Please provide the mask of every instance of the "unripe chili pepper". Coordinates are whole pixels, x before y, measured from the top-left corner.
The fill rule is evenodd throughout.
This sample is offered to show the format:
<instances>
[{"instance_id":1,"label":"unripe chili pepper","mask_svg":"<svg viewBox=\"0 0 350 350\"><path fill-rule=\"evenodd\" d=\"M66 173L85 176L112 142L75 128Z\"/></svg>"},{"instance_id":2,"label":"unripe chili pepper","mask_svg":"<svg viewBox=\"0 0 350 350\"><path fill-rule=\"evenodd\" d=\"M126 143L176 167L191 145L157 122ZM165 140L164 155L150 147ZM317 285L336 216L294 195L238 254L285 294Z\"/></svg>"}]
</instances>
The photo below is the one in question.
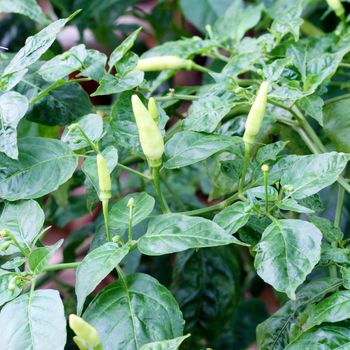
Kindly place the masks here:
<instances>
[{"instance_id":1,"label":"unripe chili pepper","mask_svg":"<svg viewBox=\"0 0 350 350\"><path fill-rule=\"evenodd\" d=\"M8 288L9 291L13 291L15 290L17 286L17 283L18 277L16 276L14 277L9 281Z\"/></svg>"},{"instance_id":2,"label":"unripe chili pepper","mask_svg":"<svg viewBox=\"0 0 350 350\"><path fill-rule=\"evenodd\" d=\"M268 82L263 82L260 87L254 102L249 112L246 123L245 130L243 137L244 143L249 144L253 144L260 129L265 112L267 103L268 86Z\"/></svg>"},{"instance_id":3,"label":"unripe chili pepper","mask_svg":"<svg viewBox=\"0 0 350 350\"><path fill-rule=\"evenodd\" d=\"M335 13L338 17L343 17L345 13L345 10L340 0L327 0L327 2L329 6Z\"/></svg>"},{"instance_id":4,"label":"unripe chili pepper","mask_svg":"<svg viewBox=\"0 0 350 350\"><path fill-rule=\"evenodd\" d=\"M150 71L173 70L179 70L183 69L185 70L189 70L193 69L193 61L185 59L175 56L160 56L158 57L150 57L138 60L138 63L135 69L140 70L146 72Z\"/></svg>"},{"instance_id":5,"label":"unripe chili pepper","mask_svg":"<svg viewBox=\"0 0 350 350\"><path fill-rule=\"evenodd\" d=\"M95 347L102 343L101 342L98 334L96 329L89 324L84 320L76 315L72 314L69 317L69 325L70 327L78 337L79 338L90 346Z\"/></svg>"},{"instance_id":6,"label":"unripe chili pepper","mask_svg":"<svg viewBox=\"0 0 350 350\"><path fill-rule=\"evenodd\" d=\"M131 99L133 111L137 125L139 133L139 137L142 149L151 167L155 167L160 166L162 162L162 156L164 152L164 143L162 135L157 125L153 119L151 115L140 99L137 95L133 95Z\"/></svg>"},{"instance_id":7,"label":"unripe chili pepper","mask_svg":"<svg viewBox=\"0 0 350 350\"><path fill-rule=\"evenodd\" d=\"M158 118L158 111L156 103L156 101L152 96L148 101L148 110L153 119L158 126L159 119Z\"/></svg>"},{"instance_id":8,"label":"unripe chili pepper","mask_svg":"<svg viewBox=\"0 0 350 350\"><path fill-rule=\"evenodd\" d=\"M105 159L102 154L97 154L97 162L98 176L99 182L100 196L99 196L101 201L107 200L111 198L111 182L110 173Z\"/></svg>"},{"instance_id":9,"label":"unripe chili pepper","mask_svg":"<svg viewBox=\"0 0 350 350\"><path fill-rule=\"evenodd\" d=\"M73 339L74 342L80 350L89 350L88 346L82 339L77 336L74 336Z\"/></svg>"}]
</instances>

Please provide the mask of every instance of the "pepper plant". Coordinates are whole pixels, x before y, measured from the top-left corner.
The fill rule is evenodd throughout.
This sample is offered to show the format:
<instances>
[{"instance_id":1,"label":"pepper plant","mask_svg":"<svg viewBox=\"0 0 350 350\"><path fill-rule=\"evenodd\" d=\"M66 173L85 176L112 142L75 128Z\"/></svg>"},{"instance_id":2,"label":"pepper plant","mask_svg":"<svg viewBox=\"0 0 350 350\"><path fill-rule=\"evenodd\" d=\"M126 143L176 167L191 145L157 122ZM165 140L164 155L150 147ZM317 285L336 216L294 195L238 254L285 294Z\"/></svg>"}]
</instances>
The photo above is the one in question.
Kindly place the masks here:
<instances>
[{"instance_id":1,"label":"pepper plant","mask_svg":"<svg viewBox=\"0 0 350 350\"><path fill-rule=\"evenodd\" d=\"M246 349L256 341L260 350L345 349L350 348L350 262L346 205L350 188L346 167L350 157L349 118L350 30L344 4L337 0L260 1L245 3L240 0L222 2L221 8L191 0L177 2L173 7L202 32L202 36L189 36L162 43L146 51L137 47L144 30L138 27L123 39L108 56L81 43L64 52L52 47L60 30L72 23L82 28L92 12L89 4L65 18L53 20L45 16L35 1L2 0L0 11L18 13L36 21L37 33L27 38L19 52L0 51L0 308L0 349L16 350L67 349L95 350L218 349ZM89 212L94 220L53 244L46 243L52 231ZM259 296L270 285L282 306L269 317ZM181 71L190 71L201 78L201 85L177 86L174 77ZM61 279L63 270L75 271L76 280L73 286ZM61 0L52 3L64 12L76 8ZM93 81L97 88L89 95L82 87ZM112 103L92 103L95 96ZM94 26L94 32L98 38L102 31ZM61 255L61 262L51 260Z\"/></svg>"}]
</instances>

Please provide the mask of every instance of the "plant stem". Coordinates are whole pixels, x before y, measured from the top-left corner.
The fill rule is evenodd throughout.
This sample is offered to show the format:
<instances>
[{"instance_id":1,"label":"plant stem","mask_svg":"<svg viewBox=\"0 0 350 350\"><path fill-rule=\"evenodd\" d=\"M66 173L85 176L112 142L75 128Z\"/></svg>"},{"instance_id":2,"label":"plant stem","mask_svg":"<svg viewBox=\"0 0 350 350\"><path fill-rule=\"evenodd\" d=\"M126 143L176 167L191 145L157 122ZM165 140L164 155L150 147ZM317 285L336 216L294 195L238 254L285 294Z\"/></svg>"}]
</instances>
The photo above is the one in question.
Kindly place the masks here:
<instances>
[{"instance_id":1,"label":"plant stem","mask_svg":"<svg viewBox=\"0 0 350 350\"><path fill-rule=\"evenodd\" d=\"M190 211L181 212L178 214L181 214L191 216L195 216L204 214L209 213L214 211L218 211L223 209L239 199L240 195L239 192L235 193L231 196L221 202L214 205L203 208L197 209Z\"/></svg>"},{"instance_id":2,"label":"plant stem","mask_svg":"<svg viewBox=\"0 0 350 350\"><path fill-rule=\"evenodd\" d=\"M96 154L100 152L99 151L97 147L89 138L85 132L78 123L77 125L76 123L76 127L77 127L84 138L85 140L93 150Z\"/></svg>"},{"instance_id":3,"label":"plant stem","mask_svg":"<svg viewBox=\"0 0 350 350\"><path fill-rule=\"evenodd\" d=\"M103 200L102 203L102 207L104 219L105 228L106 232L106 237L108 242L112 241L111 240L111 238L109 228L109 217L108 208L109 200Z\"/></svg>"},{"instance_id":4,"label":"plant stem","mask_svg":"<svg viewBox=\"0 0 350 350\"><path fill-rule=\"evenodd\" d=\"M199 65L193 62L192 65L192 67L193 69L203 73L207 73L212 72L211 70L206 67Z\"/></svg>"},{"instance_id":5,"label":"plant stem","mask_svg":"<svg viewBox=\"0 0 350 350\"><path fill-rule=\"evenodd\" d=\"M265 198L265 210L268 215L269 212L269 204L268 187L268 171L263 171L264 179Z\"/></svg>"},{"instance_id":6,"label":"plant stem","mask_svg":"<svg viewBox=\"0 0 350 350\"><path fill-rule=\"evenodd\" d=\"M340 101L346 99L350 99L350 93L346 94L345 94L338 96L329 99L324 102L325 105Z\"/></svg>"},{"instance_id":7,"label":"plant stem","mask_svg":"<svg viewBox=\"0 0 350 350\"><path fill-rule=\"evenodd\" d=\"M160 167L150 167L153 181L153 184L157 195L160 202L161 207L163 214L169 213L170 211L165 199L161 191L160 184L160 175L159 173Z\"/></svg>"},{"instance_id":8,"label":"plant stem","mask_svg":"<svg viewBox=\"0 0 350 350\"><path fill-rule=\"evenodd\" d=\"M155 97L156 101L163 101L180 100L184 100L191 101L198 100L199 98L198 96L182 94L175 94L170 93L169 95L163 96L157 96Z\"/></svg>"},{"instance_id":9,"label":"plant stem","mask_svg":"<svg viewBox=\"0 0 350 350\"><path fill-rule=\"evenodd\" d=\"M250 145L252 144L246 143L244 145L244 159L243 164L242 173L239 186L239 192L242 193L244 188L246 175L248 167L248 164L251 157L251 152L252 146Z\"/></svg>"},{"instance_id":10,"label":"plant stem","mask_svg":"<svg viewBox=\"0 0 350 350\"><path fill-rule=\"evenodd\" d=\"M45 273L46 272L51 271L55 271L69 269L74 269L78 267L80 263L81 262L72 262L70 263L65 263L49 265L44 268Z\"/></svg>"},{"instance_id":11,"label":"plant stem","mask_svg":"<svg viewBox=\"0 0 350 350\"><path fill-rule=\"evenodd\" d=\"M152 178L151 177L140 172L132 168L126 166L122 164L118 163L117 166L122 169L128 172L136 175L144 179L148 180L152 180Z\"/></svg>"},{"instance_id":12,"label":"plant stem","mask_svg":"<svg viewBox=\"0 0 350 350\"><path fill-rule=\"evenodd\" d=\"M132 223L134 208L133 206L130 206L129 211L129 215L128 232L128 241L131 242L132 240Z\"/></svg>"}]
</instances>

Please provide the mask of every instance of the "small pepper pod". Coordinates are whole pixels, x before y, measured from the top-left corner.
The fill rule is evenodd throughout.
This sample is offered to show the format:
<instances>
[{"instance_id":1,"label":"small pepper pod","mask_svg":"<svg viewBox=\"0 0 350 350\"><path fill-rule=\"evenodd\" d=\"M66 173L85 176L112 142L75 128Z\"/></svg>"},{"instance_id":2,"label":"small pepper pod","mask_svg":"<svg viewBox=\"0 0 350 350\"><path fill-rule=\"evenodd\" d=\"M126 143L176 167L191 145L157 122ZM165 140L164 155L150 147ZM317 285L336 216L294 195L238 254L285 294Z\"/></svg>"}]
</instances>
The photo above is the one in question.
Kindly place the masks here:
<instances>
[{"instance_id":1,"label":"small pepper pod","mask_svg":"<svg viewBox=\"0 0 350 350\"><path fill-rule=\"evenodd\" d=\"M264 116L266 110L268 90L269 87L267 82L263 82L260 86L257 95L253 104L250 110L246 121L245 130L243 137L244 144L253 144L260 129Z\"/></svg>"},{"instance_id":2,"label":"small pepper pod","mask_svg":"<svg viewBox=\"0 0 350 350\"><path fill-rule=\"evenodd\" d=\"M330 8L334 11L337 16L341 18L344 17L345 13L345 9L340 0L327 0L327 2Z\"/></svg>"},{"instance_id":3,"label":"small pepper pod","mask_svg":"<svg viewBox=\"0 0 350 350\"><path fill-rule=\"evenodd\" d=\"M103 349L97 330L84 320L77 315L71 314L69 317L69 325L76 335L73 339L76 344L80 350L90 349L99 350Z\"/></svg>"},{"instance_id":4,"label":"small pepper pod","mask_svg":"<svg viewBox=\"0 0 350 350\"><path fill-rule=\"evenodd\" d=\"M140 70L146 72L152 71L171 70L189 70L193 69L194 64L191 60L185 59L175 56L156 56L154 57L142 58L138 60L138 63L135 69Z\"/></svg>"},{"instance_id":5,"label":"small pepper pod","mask_svg":"<svg viewBox=\"0 0 350 350\"><path fill-rule=\"evenodd\" d=\"M150 113L137 95L133 95L131 99L132 103L132 107L138 129L139 133L139 138L142 149L151 167L159 167L162 163L162 156L164 152L164 144L163 137L155 121Z\"/></svg>"},{"instance_id":6,"label":"small pepper pod","mask_svg":"<svg viewBox=\"0 0 350 350\"><path fill-rule=\"evenodd\" d=\"M99 188L100 192L99 196L101 201L109 200L111 197L111 182L110 173L105 159L102 154L97 154L97 168L98 172Z\"/></svg>"}]
</instances>

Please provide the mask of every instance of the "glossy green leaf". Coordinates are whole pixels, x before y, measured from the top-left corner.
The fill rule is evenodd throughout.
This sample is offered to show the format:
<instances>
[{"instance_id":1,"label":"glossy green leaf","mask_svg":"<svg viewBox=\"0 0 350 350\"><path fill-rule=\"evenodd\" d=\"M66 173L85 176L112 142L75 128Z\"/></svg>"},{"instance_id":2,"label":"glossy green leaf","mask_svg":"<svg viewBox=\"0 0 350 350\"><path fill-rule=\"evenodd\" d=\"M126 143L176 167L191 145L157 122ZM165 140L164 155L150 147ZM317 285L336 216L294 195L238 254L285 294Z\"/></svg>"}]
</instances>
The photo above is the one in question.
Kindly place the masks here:
<instances>
[{"instance_id":1,"label":"glossy green leaf","mask_svg":"<svg viewBox=\"0 0 350 350\"><path fill-rule=\"evenodd\" d=\"M321 350L346 350L350 349L350 331L348 327L340 326L327 325L312 330L303 334L300 338L288 345L285 350L316 349Z\"/></svg>"},{"instance_id":2,"label":"glossy green leaf","mask_svg":"<svg viewBox=\"0 0 350 350\"><path fill-rule=\"evenodd\" d=\"M219 97L215 95L205 95L199 99L193 102L188 112L188 115L184 121L184 128L188 130L194 131L211 133L215 130L219 123L225 116L229 112L233 105L233 101L228 96L224 97Z\"/></svg>"},{"instance_id":3,"label":"glossy green leaf","mask_svg":"<svg viewBox=\"0 0 350 350\"><path fill-rule=\"evenodd\" d=\"M142 83L144 76L144 72L137 70L133 70L122 76L114 76L110 74L107 74L103 76L99 83L100 85L98 88L91 96L95 96L115 94L120 93L124 91L130 90L138 86Z\"/></svg>"},{"instance_id":4,"label":"glossy green leaf","mask_svg":"<svg viewBox=\"0 0 350 350\"><path fill-rule=\"evenodd\" d=\"M1 334L0 342L0 349L12 349L31 350L46 349L49 344L51 350L63 350L66 342L66 321L65 319L63 305L58 292L53 290L35 290L32 295L25 294L5 305L0 313L0 327L7 330Z\"/></svg>"},{"instance_id":5,"label":"glossy green leaf","mask_svg":"<svg viewBox=\"0 0 350 350\"><path fill-rule=\"evenodd\" d=\"M129 247L125 245L120 248L117 243L108 242L93 250L88 254L87 254L78 267L76 273L76 293L78 302L77 309L78 314L81 314L86 297L92 292L93 292L98 285L120 262L127 254L129 250Z\"/></svg>"},{"instance_id":6,"label":"glossy green leaf","mask_svg":"<svg viewBox=\"0 0 350 350\"><path fill-rule=\"evenodd\" d=\"M39 235L45 220L44 212L36 201L32 200L26 200L13 203L7 203L4 208L0 217L0 228L10 232L15 238L22 248L30 250L31 245ZM18 249L11 245L10 252L18 251Z\"/></svg>"},{"instance_id":7,"label":"glossy green leaf","mask_svg":"<svg viewBox=\"0 0 350 350\"><path fill-rule=\"evenodd\" d=\"M310 304L318 302L327 294L338 289L341 285L341 280L337 278L332 278L328 277L312 281L308 284L302 287L297 292L297 297L295 301L288 301L275 313L257 327L257 341L260 350L284 350L289 342L289 334L291 329L296 323L299 325L297 318Z\"/></svg>"},{"instance_id":8,"label":"glossy green leaf","mask_svg":"<svg viewBox=\"0 0 350 350\"><path fill-rule=\"evenodd\" d=\"M34 63L48 50L55 40L58 33L66 24L69 21L78 13L78 11L65 19L60 19L50 24L38 33L33 36L27 38L25 45L11 60L4 70L3 75L0 79L0 86L6 90L13 88L19 81L19 79L17 79L10 84L6 84L7 80L11 78L13 75L18 74L22 75L26 73L28 67ZM6 86L2 86L4 81Z\"/></svg>"},{"instance_id":9,"label":"glossy green leaf","mask_svg":"<svg viewBox=\"0 0 350 350\"><path fill-rule=\"evenodd\" d=\"M184 340L188 338L191 335L185 335L187 336L178 337L174 339L149 343L144 345L139 349L141 350L178 350L180 345L184 342Z\"/></svg>"},{"instance_id":10,"label":"glossy green leaf","mask_svg":"<svg viewBox=\"0 0 350 350\"><path fill-rule=\"evenodd\" d=\"M63 243L63 239L51 246L41 247L39 247L29 253L28 258L28 262L34 278L38 276L44 269L48 264L50 260Z\"/></svg>"},{"instance_id":11,"label":"glossy green leaf","mask_svg":"<svg viewBox=\"0 0 350 350\"><path fill-rule=\"evenodd\" d=\"M193 248L199 248L219 246L234 243L234 244L245 245L244 243L236 239L215 223L206 219L198 217L192 217L180 214L165 214L150 220L146 234L139 239L138 243L138 247L141 253L148 255L160 255L178 252Z\"/></svg>"},{"instance_id":12,"label":"glossy green leaf","mask_svg":"<svg viewBox=\"0 0 350 350\"><path fill-rule=\"evenodd\" d=\"M48 20L43 13L40 7L35 0L2 0L0 4L0 12L9 13L16 13L21 14L28 17L37 22L44 25L48 24Z\"/></svg>"},{"instance_id":13,"label":"glossy green leaf","mask_svg":"<svg viewBox=\"0 0 350 350\"><path fill-rule=\"evenodd\" d=\"M163 166L169 169L173 169L187 166L208 158L214 154L222 151L241 142L241 138L237 137L232 137L221 135L213 135L205 134L189 131L184 131L175 134L166 144L165 153L168 159Z\"/></svg>"},{"instance_id":14,"label":"glossy green leaf","mask_svg":"<svg viewBox=\"0 0 350 350\"><path fill-rule=\"evenodd\" d=\"M222 210L221 212L215 215L213 221L223 228L227 233L231 234L235 233L248 222L250 214L248 208L250 207L244 202L237 202Z\"/></svg>"},{"instance_id":15,"label":"glossy green leaf","mask_svg":"<svg viewBox=\"0 0 350 350\"><path fill-rule=\"evenodd\" d=\"M79 84L75 83L71 83L59 87L51 91L33 105L26 115L26 118L31 121L50 126L59 125L61 126L68 125L75 121L81 117L92 112L92 105L87 94Z\"/></svg>"},{"instance_id":16,"label":"glossy green leaf","mask_svg":"<svg viewBox=\"0 0 350 350\"><path fill-rule=\"evenodd\" d=\"M314 194L318 192L322 189L330 185L336 181L344 169L349 159L349 155L342 153L330 152L317 155L297 156L290 156L286 157L285 161L291 160L292 163L281 176L281 185L283 186L288 185L293 187L293 191L290 191L290 196L296 199L301 199Z\"/></svg>"},{"instance_id":17,"label":"glossy green leaf","mask_svg":"<svg viewBox=\"0 0 350 350\"><path fill-rule=\"evenodd\" d=\"M301 205L295 200L291 198L287 198L287 199L280 201L276 204L278 208L283 210L292 211L300 213L308 213L306 214L314 213L314 210L311 209Z\"/></svg>"},{"instance_id":18,"label":"glossy green leaf","mask_svg":"<svg viewBox=\"0 0 350 350\"><path fill-rule=\"evenodd\" d=\"M187 251L176 255L176 261L173 274L172 291L178 301L186 322L186 331L213 339L223 333L223 324L226 324L232 316L237 305L240 293L240 276L239 261L236 252L229 246L221 246L223 247L205 248L198 251L194 250Z\"/></svg>"},{"instance_id":19,"label":"glossy green leaf","mask_svg":"<svg viewBox=\"0 0 350 350\"><path fill-rule=\"evenodd\" d=\"M118 201L114 204L110 210L109 215L109 224L111 229L118 231L123 231L127 229L129 224L129 214L130 210L127 206L129 199L132 198L134 199L134 207L132 223L133 225L137 225L149 216L152 212L154 208L155 203L155 199L151 196L144 192L139 193L133 193L129 194L122 199Z\"/></svg>"},{"instance_id":20,"label":"glossy green leaf","mask_svg":"<svg viewBox=\"0 0 350 350\"><path fill-rule=\"evenodd\" d=\"M344 287L349 290L350 288L350 268L348 267L341 267L340 270L342 278L343 284Z\"/></svg>"},{"instance_id":21,"label":"glossy green leaf","mask_svg":"<svg viewBox=\"0 0 350 350\"><path fill-rule=\"evenodd\" d=\"M316 95L313 95L305 97L298 101L298 104L303 111L308 115L314 119L322 126L323 126L323 110L322 110L324 103L323 99L320 96Z\"/></svg>"},{"instance_id":22,"label":"glossy green leaf","mask_svg":"<svg viewBox=\"0 0 350 350\"><path fill-rule=\"evenodd\" d=\"M99 193L98 175L97 166L96 156L88 156L83 163L82 170L91 183L94 187L97 193ZM111 174L118 163L118 150L113 146L109 146L103 150L102 153L106 161L109 170Z\"/></svg>"},{"instance_id":23,"label":"glossy green leaf","mask_svg":"<svg viewBox=\"0 0 350 350\"><path fill-rule=\"evenodd\" d=\"M317 304L312 306L308 312L307 319L305 323L302 327L303 332L308 330L323 323L328 322L335 323L350 318L350 291L346 290L342 290L334 293L328 297L324 299Z\"/></svg>"},{"instance_id":24,"label":"glossy green leaf","mask_svg":"<svg viewBox=\"0 0 350 350\"><path fill-rule=\"evenodd\" d=\"M22 139L18 141L19 157L18 161L13 160L5 156L0 154L0 162L3 167L0 177L0 197L7 200L12 201L22 199L32 199L41 197L57 189L60 185L64 183L71 177L77 166L77 156L70 151L68 146L57 140L31 137Z\"/></svg>"},{"instance_id":25,"label":"glossy green leaf","mask_svg":"<svg viewBox=\"0 0 350 350\"><path fill-rule=\"evenodd\" d=\"M326 134L339 152L350 152L350 141L348 136L350 129L350 121L348 117L348 111L350 107L350 99L342 99L325 105L323 110L324 114L324 129Z\"/></svg>"},{"instance_id":26,"label":"glossy green leaf","mask_svg":"<svg viewBox=\"0 0 350 350\"><path fill-rule=\"evenodd\" d=\"M283 151L286 146L287 146L288 142L279 141L274 143L266 145L260 148L257 152L256 157L257 162L258 161L259 165L261 165L267 162L276 160L278 155Z\"/></svg>"},{"instance_id":27,"label":"glossy green leaf","mask_svg":"<svg viewBox=\"0 0 350 350\"><path fill-rule=\"evenodd\" d=\"M0 96L0 151L5 153L8 156L14 159L18 159L17 138L17 126L19 122L24 116L29 106L28 101L26 97L16 92L8 92Z\"/></svg>"},{"instance_id":28,"label":"glossy green leaf","mask_svg":"<svg viewBox=\"0 0 350 350\"><path fill-rule=\"evenodd\" d=\"M22 289L17 284L14 290L10 290L8 287L11 280L17 275L16 273L0 269L0 307L4 305L6 303L14 299L21 293Z\"/></svg>"},{"instance_id":29,"label":"glossy green leaf","mask_svg":"<svg viewBox=\"0 0 350 350\"><path fill-rule=\"evenodd\" d=\"M85 45L81 44L73 47L69 50L60 55L58 55L43 64L40 68L38 72L44 80L51 82L62 79L77 70L81 69L87 54L86 50Z\"/></svg>"},{"instance_id":30,"label":"glossy green leaf","mask_svg":"<svg viewBox=\"0 0 350 350\"><path fill-rule=\"evenodd\" d=\"M311 217L310 215L310 220L322 233L328 242L331 243L335 242L337 243L341 240L342 240L344 235L340 229L335 227L333 223L329 220L325 218L312 215Z\"/></svg>"},{"instance_id":31,"label":"glossy green leaf","mask_svg":"<svg viewBox=\"0 0 350 350\"><path fill-rule=\"evenodd\" d=\"M322 234L317 227L308 222L300 220L285 219L272 222L263 233L261 240L255 248L256 254L254 265L260 277L266 282L270 284L277 290L286 293L290 299L295 299L295 290L304 281L306 277L312 270L320 259Z\"/></svg>"},{"instance_id":32,"label":"glossy green leaf","mask_svg":"<svg viewBox=\"0 0 350 350\"><path fill-rule=\"evenodd\" d=\"M105 350L123 349L128 350L137 350L143 345L151 342L172 339L182 335L184 323L181 312L174 298L169 291L156 280L150 276L138 273L123 277L115 283L111 284L95 297L83 315L84 319L97 329ZM147 328L143 326L147 324Z\"/></svg>"},{"instance_id":33,"label":"glossy green leaf","mask_svg":"<svg viewBox=\"0 0 350 350\"><path fill-rule=\"evenodd\" d=\"M107 56L103 53L96 50L89 49L85 51L87 54L84 61L84 70L83 68L78 76L89 77L91 78L97 82L101 79L105 73L105 67L107 60Z\"/></svg>"},{"instance_id":34,"label":"glossy green leaf","mask_svg":"<svg viewBox=\"0 0 350 350\"><path fill-rule=\"evenodd\" d=\"M220 40L227 39L231 39L235 41L240 41L244 35L249 29L253 28L259 22L261 14L262 6L244 6L243 1L239 0L235 0L232 4L226 11L224 15L216 22L213 28L214 33L216 38Z\"/></svg>"},{"instance_id":35,"label":"glossy green leaf","mask_svg":"<svg viewBox=\"0 0 350 350\"><path fill-rule=\"evenodd\" d=\"M102 135L103 131L103 121L101 116L97 114L89 114L79 119L76 123L80 126L80 127L89 139L93 142L97 141ZM78 150L87 147L89 145L81 133L80 129L76 128L70 131L67 126L62 136L61 140L69 145L72 150Z\"/></svg>"},{"instance_id":36,"label":"glossy green leaf","mask_svg":"<svg viewBox=\"0 0 350 350\"><path fill-rule=\"evenodd\" d=\"M128 36L111 54L108 63L110 69L119 61L120 61L125 54L129 51L134 44L140 31L141 31L142 27L140 27Z\"/></svg>"},{"instance_id":37,"label":"glossy green leaf","mask_svg":"<svg viewBox=\"0 0 350 350\"><path fill-rule=\"evenodd\" d=\"M223 15L232 3L232 0L224 0L220 1L206 0L200 3L195 0L181 0L180 3L181 8L187 20L204 33L206 25L213 25L219 16Z\"/></svg>"}]
</instances>

